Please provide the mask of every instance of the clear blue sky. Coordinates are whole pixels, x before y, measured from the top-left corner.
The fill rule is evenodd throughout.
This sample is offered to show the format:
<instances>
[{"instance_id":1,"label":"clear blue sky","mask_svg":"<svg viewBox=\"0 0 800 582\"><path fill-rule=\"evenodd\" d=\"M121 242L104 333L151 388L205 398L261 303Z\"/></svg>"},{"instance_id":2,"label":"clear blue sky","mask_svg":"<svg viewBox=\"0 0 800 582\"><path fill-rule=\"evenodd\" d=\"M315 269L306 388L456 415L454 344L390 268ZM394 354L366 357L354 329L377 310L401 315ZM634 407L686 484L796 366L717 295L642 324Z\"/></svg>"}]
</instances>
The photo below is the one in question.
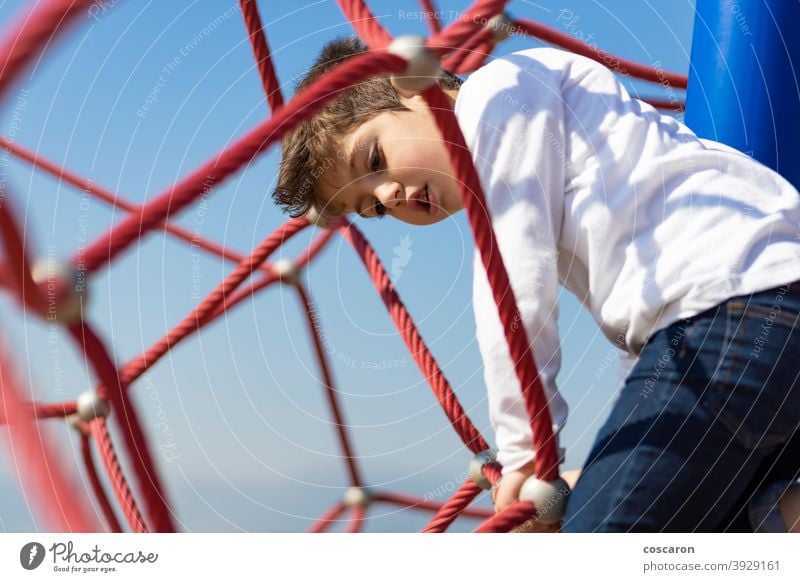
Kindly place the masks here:
<instances>
[{"instance_id":1,"label":"clear blue sky","mask_svg":"<svg viewBox=\"0 0 800 582\"><path fill-rule=\"evenodd\" d=\"M0 113L1 133L136 203L150 199L268 116L237 1L150 2L123 1L104 13L97 8L58 43L18 85ZM307 332L295 295L275 286L175 350L132 390L182 528L191 531L303 531L342 495L347 482ZM365 476L371 487L421 495L449 490L462 479L471 455L457 438L403 344L355 254L338 236L304 275L328 339L347 422ZM472 236L463 215L424 229L388 220L358 223L389 269L403 240L411 255L396 282L400 294L475 425L491 442L480 358L475 341L471 301ZM194 284L207 293L232 267L158 233L148 237L92 280L89 319L102 333L118 362L125 362L151 345L198 302ZM508 11L592 40L612 53L684 73L688 69L693 13L692 0L542 0L535 2L513 0ZM560 317L564 364L558 380L572 411L561 441L569 447L566 469L581 465L618 387L613 349L571 295L563 294ZM120 213L8 157L8 187L36 255L69 256L121 218ZM177 218L181 225L246 253L285 220L270 200L279 152L276 147L215 190L204 208L192 207ZM49 402L72 399L92 384L83 363L65 335L50 344L46 327L22 316L4 295L0 300L0 327L38 399ZM278 73L287 95L327 40L352 31L333 0L294 2L259 2ZM0 474L0 531L30 531L40 528L16 479L15 463L4 446ZM392 34L428 33L415 0L368 2ZM366 531L418 531L429 515L378 505ZM58 420L45 423L60 443L65 463L80 480L78 442ZM0 26L4 31L26 1L0 1ZM498 55L540 44L531 39L515 38L497 48ZM469 2L437 2L448 22ZM311 231L287 246L286 255L295 256L309 243ZM625 81L628 87L645 95L662 96L658 88ZM470 530L476 522L464 519L453 531Z\"/></svg>"}]
</instances>

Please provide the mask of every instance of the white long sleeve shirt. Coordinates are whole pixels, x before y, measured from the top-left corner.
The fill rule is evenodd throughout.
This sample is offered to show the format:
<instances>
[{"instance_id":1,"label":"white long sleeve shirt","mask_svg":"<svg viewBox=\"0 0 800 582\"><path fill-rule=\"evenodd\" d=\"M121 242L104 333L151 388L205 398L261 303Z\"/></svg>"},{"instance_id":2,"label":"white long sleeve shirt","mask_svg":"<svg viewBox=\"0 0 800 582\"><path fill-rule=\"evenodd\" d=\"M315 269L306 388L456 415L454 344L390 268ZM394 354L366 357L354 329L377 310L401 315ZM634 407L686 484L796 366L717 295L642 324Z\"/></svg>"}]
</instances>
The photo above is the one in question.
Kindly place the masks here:
<instances>
[{"instance_id":1,"label":"white long sleeve shirt","mask_svg":"<svg viewBox=\"0 0 800 582\"><path fill-rule=\"evenodd\" d=\"M695 136L685 125L630 96L609 70L591 60L555 49L535 48L497 59L472 74L459 91L455 110L483 186L497 238L544 387L556 433L566 424L567 406L555 384L561 361L557 322L557 294L559 283L577 296L612 343L636 356L653 332L677 320L697 314L734 296L756 292L800 279L800 195L784 178L736 150ZM529 422L496 307L477 249L474 260L473 303L478 344L483 361L491 421L504 473L518 469L534 457Z\"/></svg>"}]
</instances>

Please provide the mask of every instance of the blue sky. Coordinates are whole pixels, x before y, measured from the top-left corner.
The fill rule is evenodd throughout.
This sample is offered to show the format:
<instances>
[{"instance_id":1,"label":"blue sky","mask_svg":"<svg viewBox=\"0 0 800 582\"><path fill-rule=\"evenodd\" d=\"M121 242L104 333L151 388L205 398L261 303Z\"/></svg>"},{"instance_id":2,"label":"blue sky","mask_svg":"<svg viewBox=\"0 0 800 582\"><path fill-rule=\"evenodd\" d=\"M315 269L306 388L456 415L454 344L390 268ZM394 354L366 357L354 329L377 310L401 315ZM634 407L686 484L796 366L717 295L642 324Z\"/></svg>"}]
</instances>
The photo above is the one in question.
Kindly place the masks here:
<instances>
[{"instance_id":1,"label":"blue sky","mask_svg":"<svg viewBox=\"0 0 800 582\"><path fill-rule=\"evenodd\" d=\"M0 112L0 131L16 142L137 203L151 199L269 115L236 0L213 2L150 2L120 2L106 11L97 8L70 30L18 84ZM132 389L183 531L303 531L342 495L347 481L299 304L294 293L274 286L173 351ZM338 236L303 274L328 339L334 374L363 473L372 487L422 496L448 490L461 480L471 456L456 436L402 342L357 257ZM466 410L482 434L492 441L471 306L472 237L463 214L424 229L390 221L357 222L389 269L399 254L408 256L395 285ZM160 233L146 238L92 280L89 318L107 341L117 362L125 362L148 347L197 304L197 289L206 294L232 267ZM631 59L683 72L688 70L693 12L692 0L509 2L511 14L536 19ZM565 292L559 320L564 355L559 384L572 410L561 441L568 446L566 469L581 466L617 388L616 356L587 313ZM18 213L24 220L33 255L70 256L121 218L121 214L12 158L7 158L8 187ZM178 224L246 253L286 219L270 202L280 150L274 148L216 189L204 207L194 206L177 217ZM40 401L72 399L92 384L88 372L65 335L51 344L46 326L21 316L14 302L0 298L0 324L19 365ZM260 2L278 74L288 96L325 41L352 31L334 1L296 2ZM42 527L17 481L14 460L3 446L5 462L0 470L0 531L31 531ZM416 2L373 1L368 4L393 35L413 32L428 35ZM417 531L426 523L426 514L378 505L366 531ZM58 420L45 423L59 443L62 457L81 488L78 442ZM0 1L0 27L5 31L25 1ZM496 49L498 55L541 44L530 39L513 38ZM296 256L318 232L309 231L285 247L285 256ZM469 3L440 1L437 5L448 22ZM660 97L659 88L625 81L630 90ZM476 522L464 519L452 529L468 531Z\"/></svg>"}]
</instances>

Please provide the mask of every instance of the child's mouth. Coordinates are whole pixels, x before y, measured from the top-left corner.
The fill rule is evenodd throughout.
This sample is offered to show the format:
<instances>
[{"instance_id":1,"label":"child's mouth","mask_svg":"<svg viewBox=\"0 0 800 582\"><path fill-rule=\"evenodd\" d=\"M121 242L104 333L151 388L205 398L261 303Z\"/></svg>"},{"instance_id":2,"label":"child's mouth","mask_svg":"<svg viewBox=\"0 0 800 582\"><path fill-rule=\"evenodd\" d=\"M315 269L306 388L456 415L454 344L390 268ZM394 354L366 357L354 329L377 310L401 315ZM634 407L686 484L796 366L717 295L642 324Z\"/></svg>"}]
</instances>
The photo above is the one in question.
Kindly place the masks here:
<instances>
[{"instance_id":1,"label":"child's mouth","mask_svg":"<svg viewBox=\"0 0 800 582\"><path fill-rule=\"evenodd\" d=\"M430 215L435 215L438 213L437 200L435 194L430 189L427 184L422 191L417 191L409 200L409 207L414 210L425 212Z\"/></svg>"},{"instance_id":2,"label":"child's mouth","mask_svg":"<svg viewBox=\"0 0 800 582\"><path fill-rule=\"evenodd\" d=\"M427 184L425 188L425 193L424 202L427 206L428 213L431 215L436 215L438 211L438 207L436 203L435 195L432 194Z\"/></svg>"}]
</instances>

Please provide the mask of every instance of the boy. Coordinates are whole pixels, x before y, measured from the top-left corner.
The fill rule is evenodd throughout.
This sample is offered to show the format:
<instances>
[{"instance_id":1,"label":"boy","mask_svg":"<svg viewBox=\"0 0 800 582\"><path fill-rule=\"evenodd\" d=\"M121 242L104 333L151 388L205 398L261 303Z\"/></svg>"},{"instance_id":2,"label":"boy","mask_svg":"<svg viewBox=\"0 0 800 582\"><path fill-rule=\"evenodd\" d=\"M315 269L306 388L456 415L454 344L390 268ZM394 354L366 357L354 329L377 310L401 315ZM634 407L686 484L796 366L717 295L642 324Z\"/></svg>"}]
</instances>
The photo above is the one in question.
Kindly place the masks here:
<instances>
[{"instance_id":1,"label":"boy","mask_svg":"<svg viewBox=\"0 0 800 582\"><path fill-rule=\"evenodd\" d=\"M800 471L800 385L795 354L800 350L800 194L783 178L733 149L698 138L683 125L630 97L611 72L591 60L553 49L532 49L497 59L473 74L464 84L446 72L439 83L451 99L482 183L501 251L542 380L556 434L566 422L567 408L554 383L561 359L556 326L558 284L577 295L615 346L637 358L568 501L561 531L711 531L761 529L781 521L777 501ZM389 216L416 225L433 224L461 210L461 194L440 134L422 97L396 92L386 78L374 78L345 92L284 139L279 181L273 196L294 217L313 209L328 217L353 211L367 218ZM503 477L494 502L499 511L516 500L522 483L533 471L530 427L487 278L476 252L474 268L474 306L478 338ZM328 44L298 90L345 59L366 49L354 38ZM747 504L756 518L748 524Z\"/></svg>"}]
</instances>

